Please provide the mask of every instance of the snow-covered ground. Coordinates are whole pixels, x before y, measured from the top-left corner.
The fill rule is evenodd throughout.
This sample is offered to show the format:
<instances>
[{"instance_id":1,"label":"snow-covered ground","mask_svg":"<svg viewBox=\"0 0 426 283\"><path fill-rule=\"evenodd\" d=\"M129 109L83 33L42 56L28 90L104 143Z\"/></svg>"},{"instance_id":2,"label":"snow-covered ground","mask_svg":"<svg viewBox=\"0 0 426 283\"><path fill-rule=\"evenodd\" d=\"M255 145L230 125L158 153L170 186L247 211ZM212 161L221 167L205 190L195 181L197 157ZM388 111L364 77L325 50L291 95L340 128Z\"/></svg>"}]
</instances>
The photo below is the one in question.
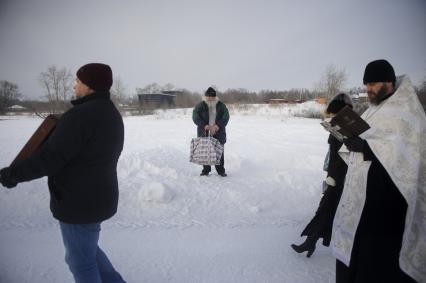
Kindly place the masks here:
<instances>
[{"instance_id":1,"label":"snow-covered ground","mask_svg":"<svg viewBox=\"0 0 426 283\"><path fill-rule=\"evenodd\" d=\"M334 282L334 260L329 249L319 245L310 259L296 253L289 247L292 242L301 242L300 233L315 211L321 196L321 185L324 174L322 164L327 148L327 134L316 119L291 117L317 106L306 104L284 107L252 106L232 110L227 130L228 140L225 146L225 167L229 176L223 179L214 172L208 177L200 177L201 166L189 163L189 143L197 132L191 118L192 109L160 111L150 116L124 118L126 135L124 149L118 165L120 196L118 213L111 219L103 223L100 244L127 282L287 282L291 283L318 282ZM74 282L64 260L64 252L57 222L52 217L49 210L49 197L45 178L20 184L14 190L0 189L0 282L10 283L37 282ZM6 167L42 120L32 117L2 116L0 120L0 167Z\"/></svg>"}]
</instances>

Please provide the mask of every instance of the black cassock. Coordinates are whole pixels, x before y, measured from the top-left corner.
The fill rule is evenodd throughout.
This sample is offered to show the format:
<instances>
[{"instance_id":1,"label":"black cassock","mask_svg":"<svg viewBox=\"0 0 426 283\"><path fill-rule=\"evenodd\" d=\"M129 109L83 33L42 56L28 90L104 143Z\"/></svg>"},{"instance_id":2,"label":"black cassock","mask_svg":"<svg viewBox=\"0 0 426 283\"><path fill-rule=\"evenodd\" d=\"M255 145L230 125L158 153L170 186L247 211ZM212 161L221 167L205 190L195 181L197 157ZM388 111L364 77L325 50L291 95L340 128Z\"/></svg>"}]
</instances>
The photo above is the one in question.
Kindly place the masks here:
<instances>
[{"instance_id":1,"label":"black cassock","mask_svg":"<svg viewBox=\"0 0 426 283\"><path fill-rule=\"evenodd\" d=\"M366 201L356 233L349 268L337 259L336 266L336 283L372 283L385 282L394 283L405 282L409 283L416 282L403 272L399 266L399 253L401 249L407 206L406 201L393 182L383 166L371 150L366 141L363 152L364 159L372 162L368 173L367 182Z\"/></svg>"}]
</instances>

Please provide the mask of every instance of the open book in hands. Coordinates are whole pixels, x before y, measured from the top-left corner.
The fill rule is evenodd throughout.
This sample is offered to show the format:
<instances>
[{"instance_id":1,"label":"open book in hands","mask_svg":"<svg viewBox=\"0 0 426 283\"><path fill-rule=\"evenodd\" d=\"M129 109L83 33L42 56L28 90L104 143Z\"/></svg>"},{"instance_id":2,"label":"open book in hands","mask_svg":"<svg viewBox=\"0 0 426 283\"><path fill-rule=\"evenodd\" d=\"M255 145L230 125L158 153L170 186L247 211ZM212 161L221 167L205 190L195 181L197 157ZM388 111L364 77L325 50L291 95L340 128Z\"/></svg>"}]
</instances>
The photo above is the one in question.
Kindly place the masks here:
<instances>
[{"instance_id":1,"label":"open book in hands","mask_svg":"<svg viewBox=\"0 0 426 283\"><path fill-rule=\"evenodd\" d=\"M320 124L335 137L340 141L344 141L342 140L349 137L356 137L370 128L367 122L360 117L357 113L352 110L352 108L346 106L340 111L332 118L330 122L322 121Z\"/></svg>"}]
</instances>

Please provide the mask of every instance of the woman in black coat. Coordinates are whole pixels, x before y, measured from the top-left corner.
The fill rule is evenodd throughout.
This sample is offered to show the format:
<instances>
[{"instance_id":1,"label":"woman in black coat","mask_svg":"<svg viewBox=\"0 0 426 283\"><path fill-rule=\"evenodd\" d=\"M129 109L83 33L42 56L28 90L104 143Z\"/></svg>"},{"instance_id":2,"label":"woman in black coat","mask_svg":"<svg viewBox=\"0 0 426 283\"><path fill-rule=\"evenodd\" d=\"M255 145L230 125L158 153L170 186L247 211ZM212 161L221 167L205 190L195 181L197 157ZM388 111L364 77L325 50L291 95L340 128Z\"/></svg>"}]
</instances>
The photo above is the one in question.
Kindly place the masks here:
<instances>
[{"instance_id":1,"label":"woman in black coat","mask_svg":"<svg viewBox=\"0 0 426 283\"><path fill-rule=\"evenodd\" d=\"M299 245L292 244L291 246L296 252L301 253L307 251L307 257L311 256L316 248L316 243L320 238L324 238L322 242L324 246L329 246L331 238L332 227L333 221L341 195L343 190L344 180L347 170L347 165L339 155L338 152L343 143L330 134L328 139L329 147L329 152L326 182L327 186L324 192L315 215L302 232L300 236L307 236L305 242ZM333 116L346 106L352 107L352 102L348 94L340 93L331 100L326 110L326 114L329 116Z\"/></svg>"}]
</instances>

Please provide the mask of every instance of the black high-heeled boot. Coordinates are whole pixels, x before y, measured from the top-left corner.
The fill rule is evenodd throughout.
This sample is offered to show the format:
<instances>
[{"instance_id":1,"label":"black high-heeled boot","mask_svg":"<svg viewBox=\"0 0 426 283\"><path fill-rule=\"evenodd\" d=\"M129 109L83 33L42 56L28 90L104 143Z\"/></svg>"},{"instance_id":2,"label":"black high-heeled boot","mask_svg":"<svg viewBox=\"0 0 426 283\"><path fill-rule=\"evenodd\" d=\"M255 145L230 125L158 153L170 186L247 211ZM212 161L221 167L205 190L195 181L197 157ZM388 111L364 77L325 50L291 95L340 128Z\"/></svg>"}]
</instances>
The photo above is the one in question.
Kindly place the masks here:
<instances>
[{"instance_id":1,"label":"black high-heeled boot","mask_svg":"<svg viewBox=\"0 0 426 283\"><path fill-rule=\"evenodd\" d=\"M308 258L312 255L315 250L316 246L316 241L317 243L318 239L317 237L308 236L305 241L305 242L299 245L292 244L291 246L297 253L301 253L307 251L307 256Z\"/></svg>"}]
</instances>

